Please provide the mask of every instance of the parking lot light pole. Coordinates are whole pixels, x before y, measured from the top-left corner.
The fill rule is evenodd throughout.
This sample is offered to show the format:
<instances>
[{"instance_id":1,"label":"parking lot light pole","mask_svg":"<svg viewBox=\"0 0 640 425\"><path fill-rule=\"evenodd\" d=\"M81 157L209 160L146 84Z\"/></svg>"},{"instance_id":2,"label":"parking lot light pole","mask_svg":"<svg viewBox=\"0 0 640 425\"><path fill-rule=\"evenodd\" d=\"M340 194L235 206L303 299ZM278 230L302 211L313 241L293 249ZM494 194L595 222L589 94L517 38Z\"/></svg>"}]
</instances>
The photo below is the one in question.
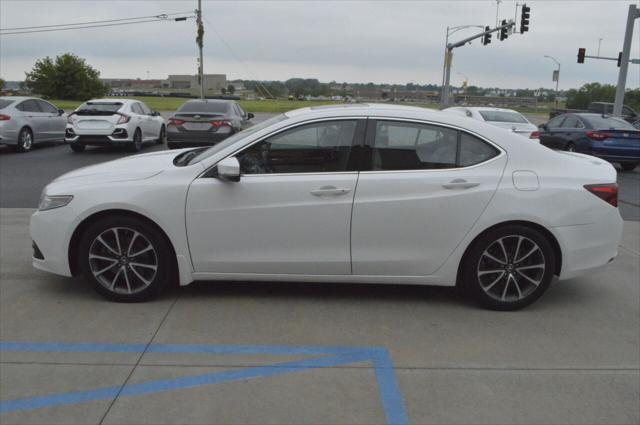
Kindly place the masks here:
<instances>
[{"instance_id":1,"label":"parking lot light pole","mask_svg":"<svg viewBox=\"0 0 640 425\"><path fill-rule=\"evenodd\" d=\"M198 7L196 11L197 23L197 36L196 40L198 45L199 51L199 58L198 77L200 88L200 98L205 99L204 92L203 64L203 40L204 32L202 20L202 5L201 0L198 0Z\"/></svg>"},{"instance_id":2,"label":"parking lot light pole","mask_svg":"<svg viewBox=\"0 0 640 425\"><path fill-rule=\"evenodd\" d=\"M557 61L554 57L547 55L543 57L553 60L557 65L558 66L555 81L556 79L556 90L555 88L556 93L555 100L555 107L558 108L558 104L559 86L559 82L561 65L559 61Z\"/></svg>"},{"instance_id":3,"label":"parking lot light pole","mask_svg":"<svg viewBox=\"0 0 640 425\"><path fill-rule=\"evenodd\" d=\"M627 77L628 67L630 60L630 53L635 19L640 18L640 10L636 5L632 4L629 7L628 16L623 47L620 63L620 68L619 72L613 111L613 115L621 117L624 98Z\"/></svg>"}]
</instances>

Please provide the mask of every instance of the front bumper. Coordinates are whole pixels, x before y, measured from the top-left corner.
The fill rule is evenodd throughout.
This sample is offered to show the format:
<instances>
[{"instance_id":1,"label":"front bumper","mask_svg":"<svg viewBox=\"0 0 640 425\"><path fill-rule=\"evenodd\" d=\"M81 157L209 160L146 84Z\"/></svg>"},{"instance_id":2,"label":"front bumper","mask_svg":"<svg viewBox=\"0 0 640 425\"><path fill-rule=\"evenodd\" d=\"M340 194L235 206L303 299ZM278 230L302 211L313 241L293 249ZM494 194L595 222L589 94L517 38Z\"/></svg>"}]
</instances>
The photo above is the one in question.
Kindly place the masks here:
<instances>
[{"instance_id":1,"label":"front bumper","mask_svg":"<svg viewBox=\"0 0 640 425\"><path fill-rule=\"evenodd\" d=\"M45 211L36 211L31 217L29 229L33 244L38 248L37 252L34 248L34 255L32 259L33 267L41 270L60 275L70 277L72 274L69 266L68 249L71 236L71 227L70 218L76 215L66 207L61 208Z\"/></svg>"}]
</instances>

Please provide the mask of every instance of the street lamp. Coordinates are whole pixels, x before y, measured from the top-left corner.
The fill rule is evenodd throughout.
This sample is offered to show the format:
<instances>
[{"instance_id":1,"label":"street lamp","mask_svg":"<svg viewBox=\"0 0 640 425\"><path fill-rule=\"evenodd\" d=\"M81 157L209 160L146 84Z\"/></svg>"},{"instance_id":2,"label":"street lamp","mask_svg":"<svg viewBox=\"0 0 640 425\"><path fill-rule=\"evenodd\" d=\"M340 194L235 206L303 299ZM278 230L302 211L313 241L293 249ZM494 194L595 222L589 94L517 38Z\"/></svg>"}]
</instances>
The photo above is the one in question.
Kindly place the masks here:
<instances>
[{"instance_id":1,"label":"street lamp","mask_svg":"<svg viewBox=\"0 0 640 425\"><path fill-rule=\"evenodd\" d=\"M548 55L544 55L544 57L549 59L555 62L558 66L557 71L555 76L556 88L555 105L557 109L558 107L558 96L559 92L558 90L560 73L561 65L559 61L558 61L553 57Z\"/></svg>"},{"instance_id":2,"label":"street lamp","mask_svg":"<svg viewBox=\"0 0 640 425\"><path fill-rule=\"evenodd\" d=\"M449 36L461 30L471 28L479 28L484 30L485 27L481 25L460 25L462 26L448 27L446 28L445 51L445 58L443 68L442 86L441 93L441 102L443 106L448 106L449 90L448 88L449 84L449 77L446 69L450 66L450 62L452 58L452 49L449 48Z\"/></svg>"}]
</instances>

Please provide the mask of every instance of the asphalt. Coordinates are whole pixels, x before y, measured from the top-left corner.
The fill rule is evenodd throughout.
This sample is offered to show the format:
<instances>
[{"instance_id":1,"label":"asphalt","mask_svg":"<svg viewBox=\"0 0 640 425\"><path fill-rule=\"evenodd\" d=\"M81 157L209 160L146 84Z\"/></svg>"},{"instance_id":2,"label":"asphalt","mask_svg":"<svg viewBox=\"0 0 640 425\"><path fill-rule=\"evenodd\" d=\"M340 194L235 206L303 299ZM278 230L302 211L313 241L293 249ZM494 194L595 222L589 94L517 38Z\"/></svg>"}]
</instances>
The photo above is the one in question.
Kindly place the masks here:
<instances>
[{"instance_id":1,"label":"asphalt","mask_svg":"<svg viewBox=\"0 0 640 425\"><path fill-rule=\"evenodd\" d=\"M252 424L635 424L640 423L640 223L627 221L619 255L608 267L574 280L554 283L539 301L525 310L507 313L485 311L468 302L455 289L404 286L279 283L203 282L170 290L155 301L142 304L120 304L103 301L82 279L68 279L33 270L27 224L32 209L0 208L0 424L76 423L89 424L198 424L203 423Z\"/></svg>"}]
</instances>

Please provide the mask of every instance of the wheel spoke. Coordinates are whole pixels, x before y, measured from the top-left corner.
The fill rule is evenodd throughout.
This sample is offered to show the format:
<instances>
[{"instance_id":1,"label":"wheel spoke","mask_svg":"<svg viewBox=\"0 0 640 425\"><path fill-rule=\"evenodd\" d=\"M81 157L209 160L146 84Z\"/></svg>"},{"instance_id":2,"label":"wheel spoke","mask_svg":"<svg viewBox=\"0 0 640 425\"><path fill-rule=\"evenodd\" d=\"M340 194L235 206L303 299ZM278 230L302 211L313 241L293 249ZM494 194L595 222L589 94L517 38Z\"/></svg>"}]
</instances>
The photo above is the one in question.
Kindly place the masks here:
<instances>
[{"instance_id":1,"label":"wheel spoke","mask_svg":"<svg viewBox=\"0 0 640 425\"><path fill-rule=\"evenodd\" d=\"M96 277L111 269L118 264L117 263L116 261L108 266L96 272L94 272L94 276L96 276Z\"/></svg>"},{"instance_id":2,"label":"wheel spoke","mask_svg":"<svg viewBox=\"0 0 640 425\"><path fill-rule=\"evenodd\" d=\"M516 261L516 262L520 262L527 258L532 254L539 249L537 245L534 244L533 248L526 254L521 258Z\"/></svg>"},{"instance_id":3,"label":"wheel spoke","mask_svg":"<svg viewBox=\"0 0 640 425\"><path fill-rule=\"evenodd\" d=\"M484 256L485 256L496 262L500 264L506 264L506 262L499 259L492 255L486 251L485 250Z\"/></svg>"},{"instance_id":4,"label":"wheel spoke","mask_svg":"<svg viewBox=\"0 0 640 425\"><path fill-rule=\"evenodd\" d=\"M516 277L512 275L510 275L511 279L512 279L518 293L518 299L519 299L523 298L522 293L522 292L519 285L518 284Z\"/></svg>"},{"instance_id":5,"label":"wheel spoke","mask_svg":"<svg viewBox=\"0 0 640 425\"><path fill-rule=\"evenodd\" d=\"M124 272L124 275L128 293L130 293L132 292L127 269L124 265L122 268Z\"/></svg>"},{"instance_id":6,"label":"wheel spoke","mask_svg":"<svg viewBox=\"0 0 640 425\"><path fill-rule=\"evenodd\" d=\"M517 262L519 252L521 244L524 238L521 236L519 236L515 252L513 259L514 262Z\"/></svg>"},{"instance_id":7,"label":"wheel spoke","mask_svg":"<svg viewBox=\"0 0 640 425\"><path fill-rule=\"evenodd\" d=\"M509 260L509 258L505 247L502 239L499 239L498 242L502 250L504 256L505 262L508 262Z\"/></svg>"},{"instance_id":8,"label":"wheel spoke","mask_svg":"<svg viewBox=\"0 0 640 425\"><path fill-rule=\"evenodd\" d=\"M541 268L545 268L545 264L543 263L541 264L531 265L527 266L519 267L516 268L517 271L524 270L534 269Z\"/></svg>"},{"instance_id":9,"label":"wheel spoke","mask_svg":"<svg viewBox=\"0 0 640 425\"><path fill-rule=\"evenodd\" d=\"M99 255L91 254L89 254L89 259L96 259L106 261L117 262L118 260L112 258Z\"/></svg>"},{"instance_id":10,"label":"wheel spoke","mask_svg":"<svg viewBox=\"0 0 640 425\"><path fill-rule=\"evenodd\" d=\"M139 235L139 233L138 232L134 232L134 234L129 243L127 250L127 256L130 256L132 247L133 247L135 241Z\"/></svg>"},{"instance_id":11,"label":"wheel spoke","mask_svg":"<svg viewBox=\"0 0 640 425\"><path fill-rule=\"evenodd\" d=\"M152 245L150 243L147 247L133 254L130 254L129 257L132 258L140 255L144 253L153 249Z\"/></svg>"},{"instance_id":12,"label":"wheel spoke","mask_svg":"<svg viewBox=\"0 0 640 425\"><path fill-rule=\"evenodd\" d=\"M135 268L131 267L131 270L137 277L139 279L145 284L145 286L149 285L151 282L151 280L144 278Z\"/></svg>"},{"instance_id":13,"label":"wheel spoke","mask_svg":"<svg viewBox=\"0 0 640 425\"><path fill-rule=\"evenodd\" d=\"M147 268L151 269L155 271L157 270L157 266L155 265L151 265L140 263L136 263L132 262L130 263L129 263L132 268L135 266L136 267L140 267Z\"/></svg>"},{"instance_id":14,"label":"wheel spoke","mask_svg":"<svg viewBox=\"0 0 640 425\"><path fill-rule=\"evenodd\" d=\"M504 273L504 270L500 269L497 269L493 270L487 270L479 271L478 274L480 276L488 274L503 273Z\"/></svg>"},{"instance_id":15,"label":"wheel spoke","mask_svg":"<svg viewBox=\"0 0 640 425\"><path fill-rule=\"evenodd\" d=\"M534 285L537 286L539 285L540 281L537 281L535 280L523 273L519 270L517 270L517 272L518 274L526 279Z\"/></svg>"},{"instance_id":16,"label":"wheel spoke","mask_svg":"<svg viewBox=\"0 0 640 425\"><path fill-rule=\"evenodd\" d=\"M122 271L122 266L115 275L110 285L110 290L114 291L115 285L119 276Z\"/></svg>"},{"instance_id":17,"label":"wheel spoke","mask_svg":"<svg viewBox=\"0 0 640 425\"><path fill-rule=\"evenodd\" d=\"M110 251L114 254L118 256L120 255L119 252L115 251L110 245L106 243L102 237L102 235L101 235L99 236L98 236L96 240L97 240L102 244Z\"/></svg>"},{"instance_id":18,"label":"wheel spoke","mask_svg":"<svg viewBox=\"0 0 640 425\"><path fill-rule=\"evenodd\" d=\"M118 234L118 230L117 228L113 228L112 231L114 233L118 251L118 255L122 255L122 250Z\"/></svg>"},{"instance_id":19,"label":"wheel spoke","mask_svg":"<svg viewBox=\"0 0 640 425\"><path fill-rule=\"evenodd\" d=\"M500 275L490 284L482 289L486 290L484 291L488 291L496 284L502 279L505 273L503 270Z\"/></svg>"},{"instance_id":20,"label":"wheel spoke","mask_svg":"<svg viewBox=\"0 0 640 425\"><path fill-rule=\"evenodd\" d=\"M510 279L511 281L511 275L508 275L506 281L502 295L501 299L504 301L506 298L507 288L508 290Z\"/></svg>"}]
</instances>

